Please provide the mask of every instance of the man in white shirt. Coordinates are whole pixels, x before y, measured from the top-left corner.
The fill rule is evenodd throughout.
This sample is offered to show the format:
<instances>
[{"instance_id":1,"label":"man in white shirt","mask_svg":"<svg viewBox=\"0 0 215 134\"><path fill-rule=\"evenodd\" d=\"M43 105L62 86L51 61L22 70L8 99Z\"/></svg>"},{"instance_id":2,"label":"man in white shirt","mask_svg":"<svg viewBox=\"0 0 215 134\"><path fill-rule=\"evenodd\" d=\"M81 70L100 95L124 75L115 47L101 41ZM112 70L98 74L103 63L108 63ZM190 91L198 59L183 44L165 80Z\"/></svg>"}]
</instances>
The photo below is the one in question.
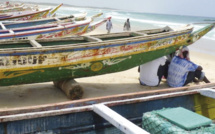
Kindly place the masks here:
<instances>
[{"instance_id":1,"label":"man in white shirt","mask_svg":"<svg viewBox=\"0 0 215 134\"><path fill-rule=\"evenodd\" d=\"M165 56L164 56L162 57L161 57L152 61L148 62L144 64L140 65L140 76L139 80L141 85L154 86L158 86L160 83L162 77L165 76L167 79L168 63Z\"/></svg>"}]
</instances>

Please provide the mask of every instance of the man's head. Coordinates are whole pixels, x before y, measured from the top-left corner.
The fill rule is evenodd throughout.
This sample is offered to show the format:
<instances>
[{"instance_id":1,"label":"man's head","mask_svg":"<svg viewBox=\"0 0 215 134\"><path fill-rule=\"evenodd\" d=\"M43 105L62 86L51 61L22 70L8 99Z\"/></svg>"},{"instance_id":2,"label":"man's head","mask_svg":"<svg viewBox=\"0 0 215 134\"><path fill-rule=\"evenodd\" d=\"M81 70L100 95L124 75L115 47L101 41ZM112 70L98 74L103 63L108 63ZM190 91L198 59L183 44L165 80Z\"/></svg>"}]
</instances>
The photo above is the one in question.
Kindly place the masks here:
<instances>
[{"instance_id":1,"label":"man's head","mask_svg":"<svg viewBox=\"0 0 215 134\"><path fill-rule=\"evenodd\" d=\"M189 50L187 46L183 46L183 49L182 47L180 51L179 49L179 54L178 55L182 58L189 60L190 60L189 57Z\"/></svg>"},{"instance_id":2,"label":"man's head","mask_svg":"<svg viewBox=\"0 0 215 134\"><path fill-rule=\"evenodd\" d=\"M188 53L190 52L186 51L183 51L182 53L184 58L186 58L184 59L188 58Z\"/></svg>"}]
</instances>

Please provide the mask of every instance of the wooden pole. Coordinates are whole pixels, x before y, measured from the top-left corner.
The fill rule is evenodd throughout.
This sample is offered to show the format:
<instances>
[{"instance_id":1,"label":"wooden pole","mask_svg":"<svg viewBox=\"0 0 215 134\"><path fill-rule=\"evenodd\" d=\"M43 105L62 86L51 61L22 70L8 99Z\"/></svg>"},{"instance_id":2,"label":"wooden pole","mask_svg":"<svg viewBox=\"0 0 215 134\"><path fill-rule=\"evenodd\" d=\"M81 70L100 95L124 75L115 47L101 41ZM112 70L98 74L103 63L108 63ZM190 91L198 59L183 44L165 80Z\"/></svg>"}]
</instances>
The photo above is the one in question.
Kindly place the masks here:
<instances>
[{"instance_id":1,"label":"wooden pole","mask_svg":"<svg viewBox=\"0 0 215 134\"><path fill-rule=\"evenodd\" d=\"M139 127L128 120L119 114L109 108L103 104L95 104L97 105L93 105L93 111L105 119L117 128L121 130L123 132L127 134L149 134L148 132Z\"/></svg>"},{"instance_id":2,"label":"wooden pole","mask_svg":"<svg viewBox=\"0 0 215 134\"><path fill-rule=\"evenodd\" d=\"M74 99L78 99L82 98L84 91L83 93L83 88L73 79L67 79L69 80L55 81L53 82L56 87L61 89L66 95L68 98L74 100Z\"/></svg>"}]
</instances>

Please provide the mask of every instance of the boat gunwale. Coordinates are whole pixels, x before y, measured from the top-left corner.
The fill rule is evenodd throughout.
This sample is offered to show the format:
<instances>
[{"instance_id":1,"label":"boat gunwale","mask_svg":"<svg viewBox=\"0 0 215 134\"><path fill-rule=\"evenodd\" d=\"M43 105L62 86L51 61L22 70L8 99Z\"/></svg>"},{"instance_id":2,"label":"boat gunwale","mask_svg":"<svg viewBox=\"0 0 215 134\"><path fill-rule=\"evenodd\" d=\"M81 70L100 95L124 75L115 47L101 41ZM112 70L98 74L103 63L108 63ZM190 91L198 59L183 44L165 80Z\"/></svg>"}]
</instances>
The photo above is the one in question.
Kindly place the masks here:
<instances>
[{"instance_id":1,"label":"boat gunwale","mask_svg":"<svg viewBox=\"0 0 215 134\"><path fill-rule=\"evenodd\" d=\"M12 15L12 13L8 13L11 14L11 17L3 18L2 20L0 17L0 21L8 20L18 18L24 17L32 15L38 14L49 11L52 9L50 8L46 8L48 9L44 9L39 11L32 11L32 12L18 15L13 16L15 15Z\"/></svg>"},{"instance_id":2,"label":"boat gunwale","mask_svg":"<svg viewBox=\"0 0 215 134\"><path fill-rule=\"evenodd\" d=\"M39 33L43 32L41 33L55 31L60 31L58 30L62 31L62 29L71 29L71 28L80 26L84 25L88 25L90 24L90 20L88 21L87 21L83 23L75 23L75 25L72 21L71 24L66 25L64 26L60 24L56 24L57 25L54 27L43 29L41 29L33 31L26 31L15 33L10 33L2 35L0 35L0 38L8 37L8 38L12 36L12 37L17 36L22 36L28 34L34 34ZM55 24L51 24L51 25L55 25ZM1 46L1 41L0 44Z\"/></svg>"},{"instance_id":3,"label":"boat gunwale","mask_svg":"<svg viewBox=\"0 0 215 134\"><path fill-rule=\"evenodd\" d=\"M128 42L132 43L133 42L141 41L146 40L153 40L153 39L165 37L170 36L179 36L179 34L184 34L193 32L192 31L193 27L189 28L187 28L183 30L179 31L172 31L155 34L147 35L148 36L143 35L141 36L127 37L130 38L126 40L125 38L121 39L110 40L101 42L91 42L83 43L63 45L49 46L44 46L40 48L35 47L17 48L13 48L0 49L0 52L3 53L14 53L14 51L19 52L27 51L29 52L33 52L41 50L45 50L47 51L52 50L69 49L81 48L92 47L105 46L114 44L119 43L117 44ZM47 42L49 41L53 41L53 39L52 39L48 39ZM24 41L21 43L28 43L28 41ZM71 37L68 37L67 40L71 39ZM13 41L10 42L6 41L6 42L11 43L13 42ZM54 39L55 40L61 39L59 37L58 39ZM81 36L77 38L83 37L84 36ZM133 33L131 32L126 32L129 33ZM76 38L78 37L76 35L75 39ZM14 43L16 43L16 41L15 40ZM94 37L93 34L92 37ZM8 49L8 51L4 51L7 50ZM0 44L1 46L1 41ZM119 32L118 34L120 34ZM105 35L104 33L103 35ZM39 41L38 43L40 43ZM8 43L4 43L6 44ZM27 48L29 49L26 49Z\"/></svg>"},{"instance_id":4,"label":"boat gunwale","mask_svg":"<svg viewBox=\"0 0 215 134\"><path fill-rule=\"evenodd\" d=\"M63 19L67 20L65 19L74 19L74 16L72 15L68 15L68 16L54 17L44 18L36 20L24 21L19 21L21 22L17 21L12 22L10 21L2 21L2 24L6 26L7 27L9 25L14 25L19 24L30 23L28 22L33 23L42 21L55 20L55 18L61 19L65 20ZM58 22L57 19L56 22Z\"/></svg>"},{"instance_id":5,"label":"boat gunwale","mask_svg":"<svg viewBox=\"0 0 215 134\"><path fill-rule=\"evenodd\" d=\"M3 122L19 120L36 118L66 114L69 114L79 112L92 111L92 105L101 103L104 104L109 107L128 104L139 103L147 101L156 100L175 97L187 95L199 94L198 90L200 90L203 88L209 88L209 87L214 89L215 83L208 83L210 84L199 85L188 87L181 87L173 88L159 89L151 91L143 91L139 92L114 95L86 99L70 101L58 103L35 106L31 106L18 108L13 108L5 110L0 110L0 122Z\"/></svg>"}]
</instances>

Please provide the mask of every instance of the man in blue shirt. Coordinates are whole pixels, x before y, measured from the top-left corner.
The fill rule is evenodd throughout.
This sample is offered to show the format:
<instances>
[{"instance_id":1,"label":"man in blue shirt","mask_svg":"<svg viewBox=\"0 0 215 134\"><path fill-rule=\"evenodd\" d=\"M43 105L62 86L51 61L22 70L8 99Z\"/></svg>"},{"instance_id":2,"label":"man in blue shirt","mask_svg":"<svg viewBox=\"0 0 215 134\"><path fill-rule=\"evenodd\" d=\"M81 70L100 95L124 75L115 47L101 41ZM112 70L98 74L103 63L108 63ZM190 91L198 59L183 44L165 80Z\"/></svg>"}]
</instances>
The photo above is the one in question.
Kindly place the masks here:
<instances>
[{"instance_id":1,"label":"man in blue shirt","mask_svg":"<svg viewBox=\"0 0 215 134\"><path fill-rule=\"evenodd\" d=\"M179 54L173 58L169 66L168 73L167 82L169 86L174 87L180 87L188 84L189 83L194 81L195 82L203 81L207 83L211 83L210 82L206 77L204 73L203 71L202 73L203 68L201 66L197 65L189 60L189 51L187 47L183 47Z\"/></svg>"}]
</instances>

